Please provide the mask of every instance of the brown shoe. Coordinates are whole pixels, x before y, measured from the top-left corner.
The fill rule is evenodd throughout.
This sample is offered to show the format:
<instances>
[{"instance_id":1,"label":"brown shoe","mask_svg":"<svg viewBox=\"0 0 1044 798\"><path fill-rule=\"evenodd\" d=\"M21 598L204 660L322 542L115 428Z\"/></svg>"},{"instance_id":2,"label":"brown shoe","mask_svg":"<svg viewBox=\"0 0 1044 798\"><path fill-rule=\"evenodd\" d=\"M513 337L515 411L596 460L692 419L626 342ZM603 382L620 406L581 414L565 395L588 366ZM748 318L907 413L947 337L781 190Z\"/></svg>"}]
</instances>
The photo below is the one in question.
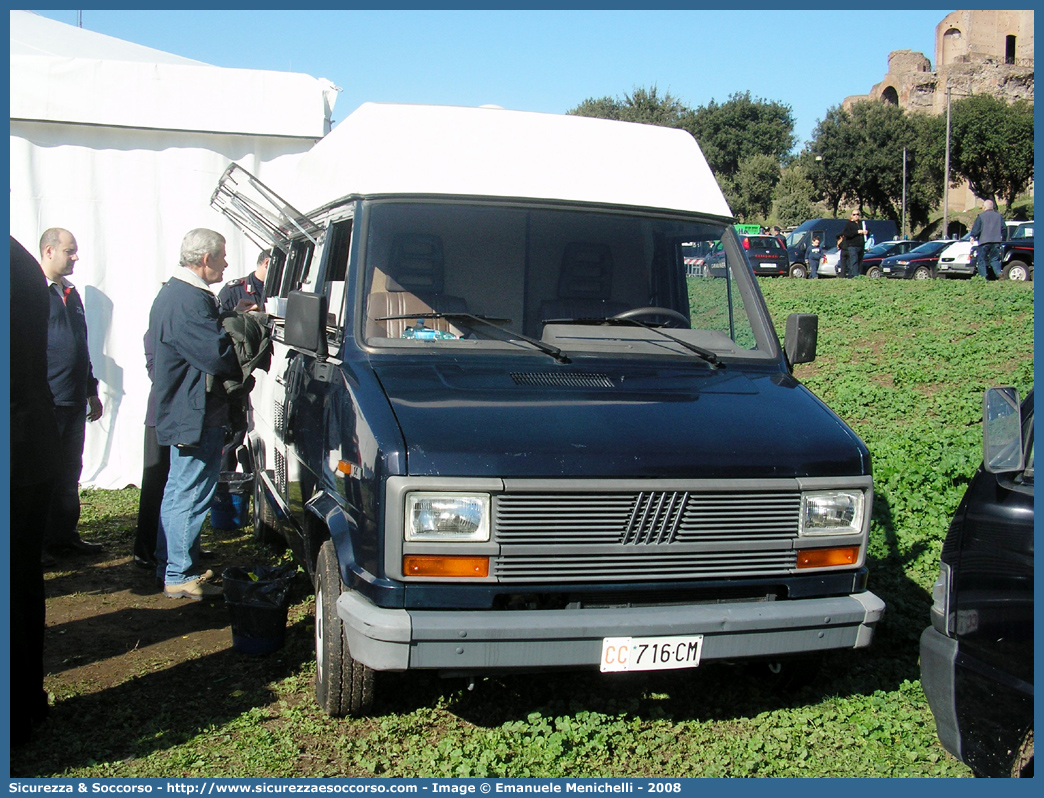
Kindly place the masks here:
<instances>
[{"instance_id":1,"label":"brown shoe","mask_svg":"<svg viewBox=\"0 0 1044 798\"><path fill-rule=\"evenodd\" d=\"M176 585L164 585L164 596L175 599L185 598L196 601L211 600L219 600L224 595L221 587L210 583L209 580L213 578L213 572L209 570L201 575L184 583Z\"/></svg>"}]
</instances>

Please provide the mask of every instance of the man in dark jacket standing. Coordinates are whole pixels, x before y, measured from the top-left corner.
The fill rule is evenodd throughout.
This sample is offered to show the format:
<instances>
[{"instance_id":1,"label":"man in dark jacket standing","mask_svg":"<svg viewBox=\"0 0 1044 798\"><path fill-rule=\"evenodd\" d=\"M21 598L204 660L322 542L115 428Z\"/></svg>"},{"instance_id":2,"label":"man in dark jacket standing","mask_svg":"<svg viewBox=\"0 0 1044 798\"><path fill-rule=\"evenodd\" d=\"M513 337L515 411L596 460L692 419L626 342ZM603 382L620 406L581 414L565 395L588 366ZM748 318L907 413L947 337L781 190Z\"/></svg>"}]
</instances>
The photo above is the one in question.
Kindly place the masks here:
<instances>
[{"instance_id":1,"label":"man in dark jacket standing","mask_svg":"<svg viewBox=\"0 0 1044 798\"><path fill-rule=\"evenodd\" d=\"M208 375L219 381L242 375L231 338L220 325L218 300L208 286L221 282L227 263L224 237L214 231L201 228L188 232L181 243L180 266L159 291L151 309L148 335L155 349L153 366L157 440L160 446L170 446L170 466L161 506L156 553L158 575L163 579L165 596L195 600L216 599L222 595L221 589L212 583L213 572L200 569L200 532L218 484L221 452L225 439L228 410L225 400L207 391Z\"/></svg>"},{"instance_id":2,"label":"man in dark jacket standing","mask_svg":"<svg viewBox=\"0 0 1044 798\"><path fill-rule=\"evenodd\" d=\"M50 306L48 328L48 382L53 396L60 437L59 463L60 469L55 482L43 537L46 560L64 553L92 554L102 551L102 545L81 540L77 528L80 512L79 487L87 421L95 421L102 417L103 407L98 395L98 380L94 377L88 350L87 326L83 303L76 289L66 278L72 274L78 258L78 244L70 231L60 228L49 228L40 238L41 268L48 284Z\"/></svg>"},{"instance_id":3,"label":"man in dark jacket standing","mask_svg":"<svg viewBox=\"0 0 1044 798\"><path fill-rule=\"evenodd\" d=\"M1002 215L996 210L992 200L986 200L983 207L983 211L977 216L970 231L970 238L974 244L978 244L976 263L978 274L985 279L989 279L987 268L993 273L995 279L999 279L1001 271L1000 262L1000 244L1007 239L1007 228Z\"/></svg>"},{"instance_id":4,"label":"man in dark jacket standing","mask_svg":"<svg viewBox=\"0 0 1044 798\"><path fill-rule=\"evenodd\" d=\"M861 274L861 266L864 250L865 240L861 223L861 212L854 209L842 232L842 239L840 246L847 260L847 277L853 278Z\"/></svg>"}]
</instances>

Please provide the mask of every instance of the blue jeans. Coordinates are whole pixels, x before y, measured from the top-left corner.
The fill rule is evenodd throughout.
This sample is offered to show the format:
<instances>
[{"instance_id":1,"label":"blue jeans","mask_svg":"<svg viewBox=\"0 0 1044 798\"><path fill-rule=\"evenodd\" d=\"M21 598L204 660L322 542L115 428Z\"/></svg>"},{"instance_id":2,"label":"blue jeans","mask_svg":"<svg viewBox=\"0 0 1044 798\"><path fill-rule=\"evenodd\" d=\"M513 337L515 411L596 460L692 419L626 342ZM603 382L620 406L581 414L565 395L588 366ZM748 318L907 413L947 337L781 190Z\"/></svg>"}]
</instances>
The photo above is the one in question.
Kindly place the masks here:
<instances>
[{"instance_id":1,"label":"blue jeans","mask_svg":"<svg viewBox=\"0 0 1044 798\"><path fill-rule=\"evenodd\" d=\"M204 428L200 444L194 447L170 446L170 467L161 505L156 547L157 575L163 578L165 585L174 586L190 581L198 576L201 551L200 541L202 524L209 510L219 481L221 456L226 430L222 427Z\"/></svg>"},{"instance_id":2,"label":"blue jeans","mask_svg":"<svg viewBox=\"0 0 1044 798\"><path fill-rule=\"evenodd\" d=\"M1001 244L992 242L988 243L980 244L978 248L976 265L979 276L988 279L987 265L997 279L999 279L1001 270L1000 263Z\"/></svg>"}]
</instances>

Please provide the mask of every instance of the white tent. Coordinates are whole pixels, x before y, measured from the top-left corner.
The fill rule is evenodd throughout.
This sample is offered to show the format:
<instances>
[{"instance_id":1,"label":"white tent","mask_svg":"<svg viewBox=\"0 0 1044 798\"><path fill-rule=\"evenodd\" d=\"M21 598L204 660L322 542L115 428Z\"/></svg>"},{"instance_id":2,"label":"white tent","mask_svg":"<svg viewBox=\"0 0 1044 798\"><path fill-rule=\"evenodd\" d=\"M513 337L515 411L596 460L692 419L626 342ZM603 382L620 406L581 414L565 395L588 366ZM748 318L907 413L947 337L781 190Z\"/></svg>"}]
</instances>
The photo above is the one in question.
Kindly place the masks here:
<instances>
[{"instance_id":1,"label":"white tent","mask_svg":"<svg viewBox=\"0 0 1044 798\"><path fill-rule=\"evenodd\" d=\"M145 406L149 388L141 345L153 297L176 265L181 237L193 227L211 227L228 238L229 264L226 280L251 272L258 252L208 201L224 169L233 161L265 179L286 171L328 131L337 88L328 81L301 74L219 68L49 20L25 11L11 11L10 233L35 254L41 233L49 227L65 227L77 237L80 260L71 279L84 297L92 361L105 411L102 420L88 425L82 483L107 489L140 482Z\"/></svg>"}]
</instances>

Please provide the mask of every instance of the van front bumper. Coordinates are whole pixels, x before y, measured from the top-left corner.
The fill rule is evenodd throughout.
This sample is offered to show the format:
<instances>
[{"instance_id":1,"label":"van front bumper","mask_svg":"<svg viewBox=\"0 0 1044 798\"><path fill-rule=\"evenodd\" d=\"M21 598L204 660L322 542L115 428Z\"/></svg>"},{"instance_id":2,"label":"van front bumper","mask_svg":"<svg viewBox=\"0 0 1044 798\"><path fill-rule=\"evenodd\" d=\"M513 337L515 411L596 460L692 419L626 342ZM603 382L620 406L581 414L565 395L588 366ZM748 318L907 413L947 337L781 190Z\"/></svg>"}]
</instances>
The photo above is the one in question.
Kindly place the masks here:
<instances>
[{"instance_id":1,"label":"van front bumper","mask_svg":"<svg viewBox=\"0 0 1044 798\"><path fill-rule=\"evenodd\" d=\"M864 647L871 643L874 627L883 614L885 603L870 591L837 597L762 602L565 610L469 611L383 609L356 592L346 591L337 600L337 611L344 624L350 653L355 660L377 671L428 669L470 672L498 670L599 667L603 637L704 635L701 661L745 659Z\"/></svg>"}]
</instances>

